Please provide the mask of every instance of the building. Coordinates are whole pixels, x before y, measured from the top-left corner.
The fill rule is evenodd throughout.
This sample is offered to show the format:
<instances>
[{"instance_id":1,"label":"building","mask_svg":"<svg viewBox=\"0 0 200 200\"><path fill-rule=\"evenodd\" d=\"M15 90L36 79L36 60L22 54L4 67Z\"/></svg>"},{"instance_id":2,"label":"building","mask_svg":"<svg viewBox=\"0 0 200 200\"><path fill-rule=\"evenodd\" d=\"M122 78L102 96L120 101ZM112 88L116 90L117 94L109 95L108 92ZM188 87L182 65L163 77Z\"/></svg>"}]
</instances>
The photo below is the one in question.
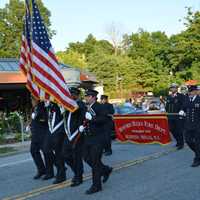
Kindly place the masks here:
<instances>
[{"instance_id":1,"label":"building","mask_svg":"<svg viewBox=\"0 0 200 200\"><path fill-rule=\"evenodd\" d=\"M7 112L17 110L27 113L26 109L30 110L30 96L29 92L26 87L26 78L23 73L19 70L18 60L14 59L8 59L0 58L0 110L6 111ZM90 73L74 68L68 65L62 64L60 64L62 72L67 84L71 87L72 86L77 86L85 89L89 88L93 88L97 82L96 77Z\"/></svg>"}]
</instances>

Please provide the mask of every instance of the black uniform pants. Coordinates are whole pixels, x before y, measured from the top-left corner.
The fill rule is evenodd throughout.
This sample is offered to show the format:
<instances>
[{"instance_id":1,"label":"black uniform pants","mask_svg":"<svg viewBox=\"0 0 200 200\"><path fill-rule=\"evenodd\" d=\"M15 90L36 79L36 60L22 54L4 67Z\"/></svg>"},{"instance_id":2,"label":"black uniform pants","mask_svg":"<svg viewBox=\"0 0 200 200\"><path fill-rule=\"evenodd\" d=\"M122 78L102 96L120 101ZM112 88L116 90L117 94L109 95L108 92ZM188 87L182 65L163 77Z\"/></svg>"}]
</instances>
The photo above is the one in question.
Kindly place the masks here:
<instances>
[{"instance_id":1,"label":"black uniform pants","mask_svg":"<svg viewBox=\"0 0 200 200\"><path fill-rule=\"evenodd\" d=\"M64 133L59 132L57 133L52 133L54 134L49 133L48 136L47 140L45 141L44 148L44 152L47 153L51 151L54 151L55 153L55 163L57 170L56 179L64 178L66 175L65 176L65 171L64 160L62 152L64 137ZM54 160L50 159L47 161L51 164L54 162L52 161Z\"/></svg>"},{"instance_id":2,"label":"black uniform pants","mask_svg":"<svg viewBox=\"0 0 200 200\"><path fill-rule=\"evenodd\" d=\"M171 120L167 121L169 122L169 127L170 131L175 139L177 143L177 146L184 146L183 128L183 121L180 119L174 119L176 120Z\"/></svg>"},{"instance_id":3,"label":"black uniform pants","mask_svg":"<svg viewBox=\"0 0 200 200\"><path fill-rule=\"evenodd\" d=\"M105 130L104 134L105 136L104 140L105 138L105 143L104 148L105 152L112 152L111 144L112 140L111 137L113 129L113 122L109 122L109 123L105 125L104 130Z\"/></svg>"},{"instance_id":4,"label":"black uniform pants","mask_svg":"<svg viewBox=\"0 0 200 200\"><path fill-rule=\"evenodd\" d=\"M50 164L48 161L52 159L53 159L54 155L52 151L46 152L44 150L44 144L46 140L48 132L48 129L45 127L40 127L36 128L32 128L31 130L32 134L30 150L32 157L39 173L53 174L53 164ZM41 153L42 152L44 156L44 161L43 161Z\"/></svg>"},{"instance_id":5,"label":"black uniform pants","mask_svg":"<svg viewBox=\"0 0 200 200\"><path fill-rule=\"evenodd\" d=\"M186 131L185 132L185 138L186 142L190 148L195 154L195 159L196 161L200 161L200 132L196 130L188 130Z\"/></svg>"},{"instance_id":6,"label":"black uniform pants","mask_svg":"<svg viewBox=\"0 0 200 200\"><path fill-rule=\"evenodd\" d=\"M102 154L103 148L102 144L84 144L83 149L83 157L85 161L92 169L92 176L93 186L99 188L101 188L101 176L108 173L109 169L109 167L103 164L101 158L102 158Z\"/></svg>"},{"instance_id":7,"label":"black uniform pants","mask_svg":"<svg viewBox=\"0 0 200 200\"><path fill-rule=\"evenodd\" d=\"M72 143L70 143L67 137L66 137L64 141L63 150L63 154L65 162L68 164L74 173L74 178L77 179L82 179L83 169L82 152L82 142L81 138L78 140L76 144Z\"/></svg>"},{"instance_id":8,"label":"black uniform pants","mask_svg":"<svg viewBox=\"0 0 200 200\"><path fill-rule=\"evenodd\" d=\"M43 141L41 142L42 141L37 141L33 140L35 141L31 141L30 152L34 162L37 168L38 173L45 173L46 170L44 162L41 155L41 152L43 148Z\"/></svg>"}]
</instances>

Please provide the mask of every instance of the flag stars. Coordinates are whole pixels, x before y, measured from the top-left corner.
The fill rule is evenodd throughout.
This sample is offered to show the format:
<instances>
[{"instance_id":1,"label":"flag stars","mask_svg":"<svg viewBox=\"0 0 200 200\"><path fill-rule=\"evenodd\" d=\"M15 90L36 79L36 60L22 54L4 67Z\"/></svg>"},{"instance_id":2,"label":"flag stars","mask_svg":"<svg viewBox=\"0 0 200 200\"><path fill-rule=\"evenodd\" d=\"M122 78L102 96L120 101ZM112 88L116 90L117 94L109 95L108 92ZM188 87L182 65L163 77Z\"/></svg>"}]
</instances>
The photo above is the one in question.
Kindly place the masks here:
<instances>
[{"instance_id":1,"label":"flag stars","mask_svg":"<svg viewBox=\"0 0 200 200\"><path fill-rule=\"evenodd\" d=\"M33 42L35 41L39 47L40 46L43 50L48 51L50 47L51 49L51 44L49 40L45 25L44 26L44 22L43 22L38 9L37 7L34 11L34 16L33 23L34 21L33 28ZM35 8L34 5L33 7Z\"/></svg>"}]
</instances>

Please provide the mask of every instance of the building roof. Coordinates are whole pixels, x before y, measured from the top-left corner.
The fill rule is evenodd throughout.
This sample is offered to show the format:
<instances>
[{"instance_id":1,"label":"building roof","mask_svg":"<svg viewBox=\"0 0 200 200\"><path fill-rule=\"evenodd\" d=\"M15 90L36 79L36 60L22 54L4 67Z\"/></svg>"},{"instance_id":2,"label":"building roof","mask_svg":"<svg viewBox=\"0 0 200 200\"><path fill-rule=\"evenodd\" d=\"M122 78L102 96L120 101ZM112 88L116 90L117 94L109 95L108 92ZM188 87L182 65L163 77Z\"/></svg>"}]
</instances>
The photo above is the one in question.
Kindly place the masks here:
<instances>
[{"instance_id":1,"label":"building roof","mask_svg":"<svg viewBox=\"0 0 200 200\"><path fill-rule=\"evenodd\" d=\"M19 68L19 63L17 59L9 58L0 58L0 84L9 84L20 83L25 84L26 82L26 78ZM86 82L97 83L96 78L95 76L89 73L81 71L76 68L74 68L69 65L68 65L61 63L60 65L63 72L63 74L66 80L66 82ZM74 76L78 76L78 78L76 77Z\"/></svg>"},{"instance_id":2,"label":"building roof","mask_svg":"<svg viewBox=\"0 0 200 200\"><path fill-rule=\"evenodd\" d=\"M5 71L9 72L14 71L14 72L19 71L18 60L10 58L0 58L0 72L4 72Z\"/></svg>"}]
</instances>

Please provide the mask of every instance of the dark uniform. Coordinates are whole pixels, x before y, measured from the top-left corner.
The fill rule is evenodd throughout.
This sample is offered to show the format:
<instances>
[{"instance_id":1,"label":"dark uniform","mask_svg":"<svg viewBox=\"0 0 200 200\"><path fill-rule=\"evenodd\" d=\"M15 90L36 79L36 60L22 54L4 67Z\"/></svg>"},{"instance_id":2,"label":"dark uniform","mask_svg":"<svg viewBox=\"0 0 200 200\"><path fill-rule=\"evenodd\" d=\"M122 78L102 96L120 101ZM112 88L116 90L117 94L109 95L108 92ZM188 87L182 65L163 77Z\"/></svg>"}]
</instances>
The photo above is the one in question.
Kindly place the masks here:
<instances>
[{"instance_id":1,"label":"dark uniform","mask_svg":"<svg viewBox=\"0 0 200 200\"><path fill-rule=\"evenodd\" d=\"M46 139L48 132L47 112L43 102L39 102L33 109L31 125L31 131L32 135L31 140L31 146L30 151L33 159L36 165L38 172L36 176L34 177L35 179L39 178L43 175L46 174L44 178L44 179L48 179L53 177L53 163L51 163L51 164L47 161L53 159L53 153L52 151L46 152L44 150L44 143ZM40 151L42 151L44 155L45 163L46 164L44 164Z\"/></svg>"},{"instance_id":2,"label":"dark uniform","mask_svg":"<svg viewBox=\"0 0 200 200\"><path fill-rule=\"evenodd\" d=\"M170 95L167 97L166 104L166 112L169 113L168 118L170 132L171 132L177 143L176 145L178 149L179 149L183 148L184 144L183 131L183 127L182 122L183 124L183 118L178 115L178 114L181 109L183 105L184 99L185 101L185 97L183 94L177 93L174 95Z\"/></svg>"},{"instance_id":3,"label":"dark uniform","mask_svg":"<svg viewBox=\"0 0 200 200\"><path fill-rule=\"evenodd\" d=\"M102 110L102 105L95 101L92 105L88 106L88 112L90 112L92 116L93 116L91 120L88 121L85 133L84 143L83 156L87 164L89 164L92 169L92 185L89 190L86 191L86 194L91 194L99 191L102 190L101 180L101 176L103 176L103 182L106 182L112 170L112 168L103 164L101 158L102 158L102 154L104 143L104 125L107 119L103 109ZM94 96L95 99L98 93L94 90L89 90L86 92L86 96Z\"/></svg>"},{"instance_id":4,"label":"dark uniform","mask_svg":"<svg viewBox=\"0 0 200 200\"><path fill-rule=\"evenodd\" d=\"M105 125L104 123L105 137L105 145L104 147L105 155L110 155L112 154L111 141L111 137L112 133L114 130L114 125L112 117L113 113L114 115L114 110L113 105L107 102L103 103L102 102L102 106L103 108L107 119ZM108 98L109 97L105 95L101 95L101 100L105 99L107 100Z\"/></svg>"},{"instance_id":5,"label":"dark uniform","mask_svg":"<svg viewBox=\"0 0 200 200\"><path fill-rule=\"evenodd\" d=\"M56 179L53 183L55 184L60 183L66 180L65 168L64 164L64 160L62 152L63 144L65 135L64 132L63 117L61 113L60 108L57 104L53 103L49 103L51 104L48 107L48 120L49 130L50 132L48 138L45 143L45 147L44 148L45 152L54 151L55 151L55 162L57 170Z\"/></svg>"},{"instance_id":6,"label":"dark uniform","mask_svg":"<svg viewBox=\"0 0 200 200\"><path fill-rule=\"evenodd\" d=\"M198 96L191 97L191 99L188 95L183 106L183 110L185 113L186 114L184 126L185 130L185 138L186 142L190 148L195 154L195 157L193 162L192 167L195 167L200 165L200 97Z\"/></svg>"},{"instance_id":7,"label":"dark uniform","mask_svg":"<svg viewBox=\"0 0 200 200\"><path fill-rule=\"evenodd\" d=\"M79 107L76 111L72 113L68 111L67 110L64 114L64 124L66 136L65 137L63 149L63 154L65 161L71 168L74 173L74 176L72 180L71 186L77 186L81 184L82 182L83 168L82 153L83 137L79 132L79 127L82 125L85 118L86 107L84 103L80 100L78 100L76 101Z\"/></svg>"}]
</instances>

